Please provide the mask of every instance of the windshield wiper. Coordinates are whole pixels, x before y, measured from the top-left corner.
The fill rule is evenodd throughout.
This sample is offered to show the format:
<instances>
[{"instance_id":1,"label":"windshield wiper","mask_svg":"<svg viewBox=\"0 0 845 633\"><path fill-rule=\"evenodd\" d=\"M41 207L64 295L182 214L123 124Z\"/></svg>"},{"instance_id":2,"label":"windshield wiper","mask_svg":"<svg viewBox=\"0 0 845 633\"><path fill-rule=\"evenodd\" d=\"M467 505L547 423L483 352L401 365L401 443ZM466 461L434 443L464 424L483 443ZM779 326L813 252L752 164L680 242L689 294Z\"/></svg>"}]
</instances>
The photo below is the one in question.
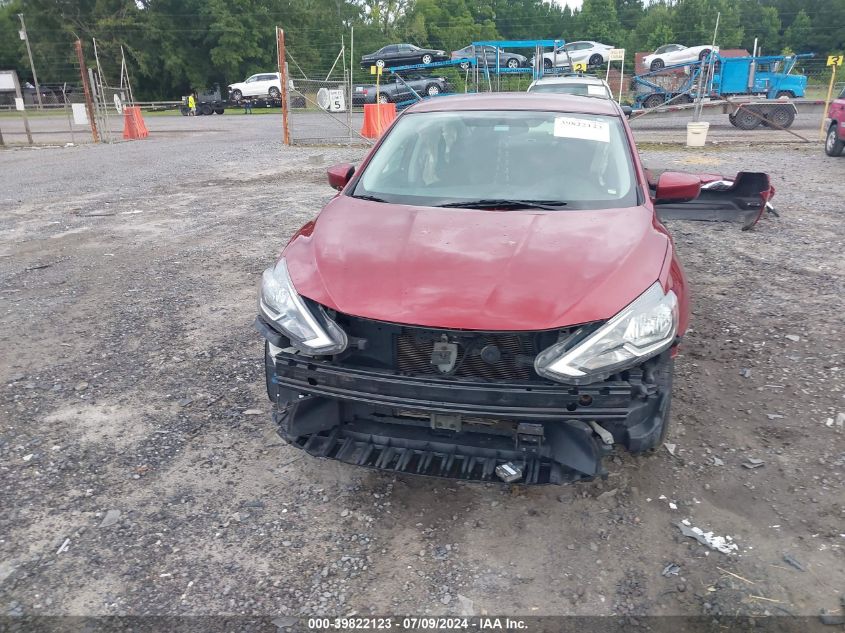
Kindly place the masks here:
<instances>
[{"instance_id":1,"label":"windshield wiper","mask_svg":"<svg viewBox=\"0 0 845 633\"><path fill-rule=\"evenodd\" d=\"M478 200L449 202L436 206L450 208L485 209L534 209L555 210L567 205L567 202L555 200L530 200L508 199L482 199Z\"/></svg>"},{"instance_id":2,"label":"windshield wiper","mask_svg":"<svg viewBox=\"0 0 845 633\"><path fill-rule=\"evenodd\" d=\"M350 196L357 199L369 201L378 202L383 202L381 203L388 202L384 199L376 196L365 194L361 195L356 195Z\"/></svg>"}]
</instances>

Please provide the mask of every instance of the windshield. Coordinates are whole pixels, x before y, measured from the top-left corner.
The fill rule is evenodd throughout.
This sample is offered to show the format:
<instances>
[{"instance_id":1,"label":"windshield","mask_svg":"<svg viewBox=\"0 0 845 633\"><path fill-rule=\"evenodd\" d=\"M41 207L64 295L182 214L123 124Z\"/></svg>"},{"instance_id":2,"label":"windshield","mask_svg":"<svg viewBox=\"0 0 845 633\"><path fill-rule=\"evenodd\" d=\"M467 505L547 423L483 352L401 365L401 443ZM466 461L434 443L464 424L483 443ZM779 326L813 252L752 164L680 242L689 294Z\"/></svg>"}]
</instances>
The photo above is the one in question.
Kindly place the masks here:
<instances>
[{"instance_id":1,"label":"windshield","mask_svg":"<svg viewBox=\"0 0 845 633\"><path fill-rule=\"evenodd\" d=\"M401 116L378 149L358 180L351 195L393 203L423 206L453 206L485 200L539 201L571 209L597 209L637 205L636 184L626 137L620 119L606 116L530 111L454 111L445 112L409 113Z\"/></svg>"},{"instance_id":2,"label":"windshield","mask_svg":"<svg viewBox=\"0 0 845 633\"><path fill-rule=\"evenodd\" d=\"M596 97L608 98L612 98L605 86L598 84L572 83L538 83L530 88L529 92L567 94Z\"/></svg>"}]
</instances>

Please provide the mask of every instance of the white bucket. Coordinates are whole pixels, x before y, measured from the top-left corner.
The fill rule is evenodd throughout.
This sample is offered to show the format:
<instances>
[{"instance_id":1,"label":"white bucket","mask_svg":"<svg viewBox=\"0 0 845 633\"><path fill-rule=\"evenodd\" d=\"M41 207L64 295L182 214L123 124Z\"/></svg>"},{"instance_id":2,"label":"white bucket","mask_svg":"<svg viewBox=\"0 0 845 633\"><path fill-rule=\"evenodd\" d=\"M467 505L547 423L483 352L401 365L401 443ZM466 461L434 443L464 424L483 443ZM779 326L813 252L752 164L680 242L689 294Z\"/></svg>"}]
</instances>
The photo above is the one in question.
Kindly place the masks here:
<instances>
[{"instance_id":1,"label":"white bucket","mask_svg":"<svg viewBox=\"0 0 845 633\"><path fill-rule=\"evenodd\" d=\"M687 141L686 143L688 147L704 147L709 126L709 122L689 122L687 125Z\"/></svg>"}]
</instances>

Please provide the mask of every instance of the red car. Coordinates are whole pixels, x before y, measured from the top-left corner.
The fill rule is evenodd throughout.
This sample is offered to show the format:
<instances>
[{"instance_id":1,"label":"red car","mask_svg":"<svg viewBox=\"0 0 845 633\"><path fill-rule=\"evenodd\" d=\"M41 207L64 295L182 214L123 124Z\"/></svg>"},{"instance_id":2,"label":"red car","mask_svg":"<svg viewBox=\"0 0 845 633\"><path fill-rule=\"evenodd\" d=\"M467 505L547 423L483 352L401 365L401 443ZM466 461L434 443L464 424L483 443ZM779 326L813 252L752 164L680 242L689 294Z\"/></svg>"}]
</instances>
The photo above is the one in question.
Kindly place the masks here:
<instances>
[{"instance_id":1,"label":"red car","mask_svg":"<svg viewBox=\"0 0 845 633\"><path fill-rule=\"evenodd\" d=\"M624 112L614 101L564 95L501 94L452 96L418 103L399 117L357 169L347 163L329 169L329 182L340 193L290 240L275 265L264 272L256 326L265 338L266 386L281 437L312 454L379 469L471 479L557 484L603 475L602 458L617 444L636 454L659 446L668 429L674 358L690 317L688 285L669 234L655 213L655 203L666 203L667 214L756 222L771 191L765 174L747 174L700 192L702 178L671 171L656 177L643 170Z\"/></svg>"},{"instance_id":2,"label":"red car","mask_svg":"<svg viewBox=\"0 0 845 633\"><path fill-rule=\"evenodd\" d=\"M845 148L845 89L830 105L828 111L827 132L825 143L825 151L827 155L833 157L840 156Z\"/></svg>"}]
</instances>

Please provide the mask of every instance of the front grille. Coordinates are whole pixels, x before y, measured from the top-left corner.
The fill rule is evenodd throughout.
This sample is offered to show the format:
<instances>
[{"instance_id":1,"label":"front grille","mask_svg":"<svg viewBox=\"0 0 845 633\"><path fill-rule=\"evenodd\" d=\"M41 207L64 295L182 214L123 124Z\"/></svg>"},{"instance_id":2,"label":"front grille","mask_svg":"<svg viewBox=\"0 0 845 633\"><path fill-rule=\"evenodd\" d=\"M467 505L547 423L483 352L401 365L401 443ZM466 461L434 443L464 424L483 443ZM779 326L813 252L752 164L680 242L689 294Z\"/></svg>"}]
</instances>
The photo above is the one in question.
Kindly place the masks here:
<instances>
[{"instance_id":1,"label":"front grille","mask_svg":"<svg viewBox=\"0 0 845 633\"><path fill-rule=\"evenodd\" d=\"M535 372L533 366L536 355L575 329L516 332L489 332L427 328L375 321L333 312L332 316L350 338L350 345L346 352L334 358L334 363L354 368L396 372L404 375L415 376L470 379L488 382L514 381L519 382L543 380ZM443 374L431 361L435 342L444 341L457 344L457 358L452 370ZM481 351L488 348L483 358Z\"/></svg>"},{"instance_id":2,"label":"front grille","mask_svg":"<svg viewBox=\"0 0 845 633\"><path fill-rule=\"evenodd\" d=\"M458 343L458 354L455 366L450 375L463 378L479 378L487 380L529 380L534 374L532 367L534 357L537 353L530 335L506 334L483 334L452 337ZM431 359L434 343L440 333L436 331L425 331L422 335L412 332L404 332L396 338L396 368L401 372L413 375L442 375L438 368L431 364ZM499 359L490 361L484 360L480 351L486 347L498 349Z\"/></svg>"}]
</instances>

